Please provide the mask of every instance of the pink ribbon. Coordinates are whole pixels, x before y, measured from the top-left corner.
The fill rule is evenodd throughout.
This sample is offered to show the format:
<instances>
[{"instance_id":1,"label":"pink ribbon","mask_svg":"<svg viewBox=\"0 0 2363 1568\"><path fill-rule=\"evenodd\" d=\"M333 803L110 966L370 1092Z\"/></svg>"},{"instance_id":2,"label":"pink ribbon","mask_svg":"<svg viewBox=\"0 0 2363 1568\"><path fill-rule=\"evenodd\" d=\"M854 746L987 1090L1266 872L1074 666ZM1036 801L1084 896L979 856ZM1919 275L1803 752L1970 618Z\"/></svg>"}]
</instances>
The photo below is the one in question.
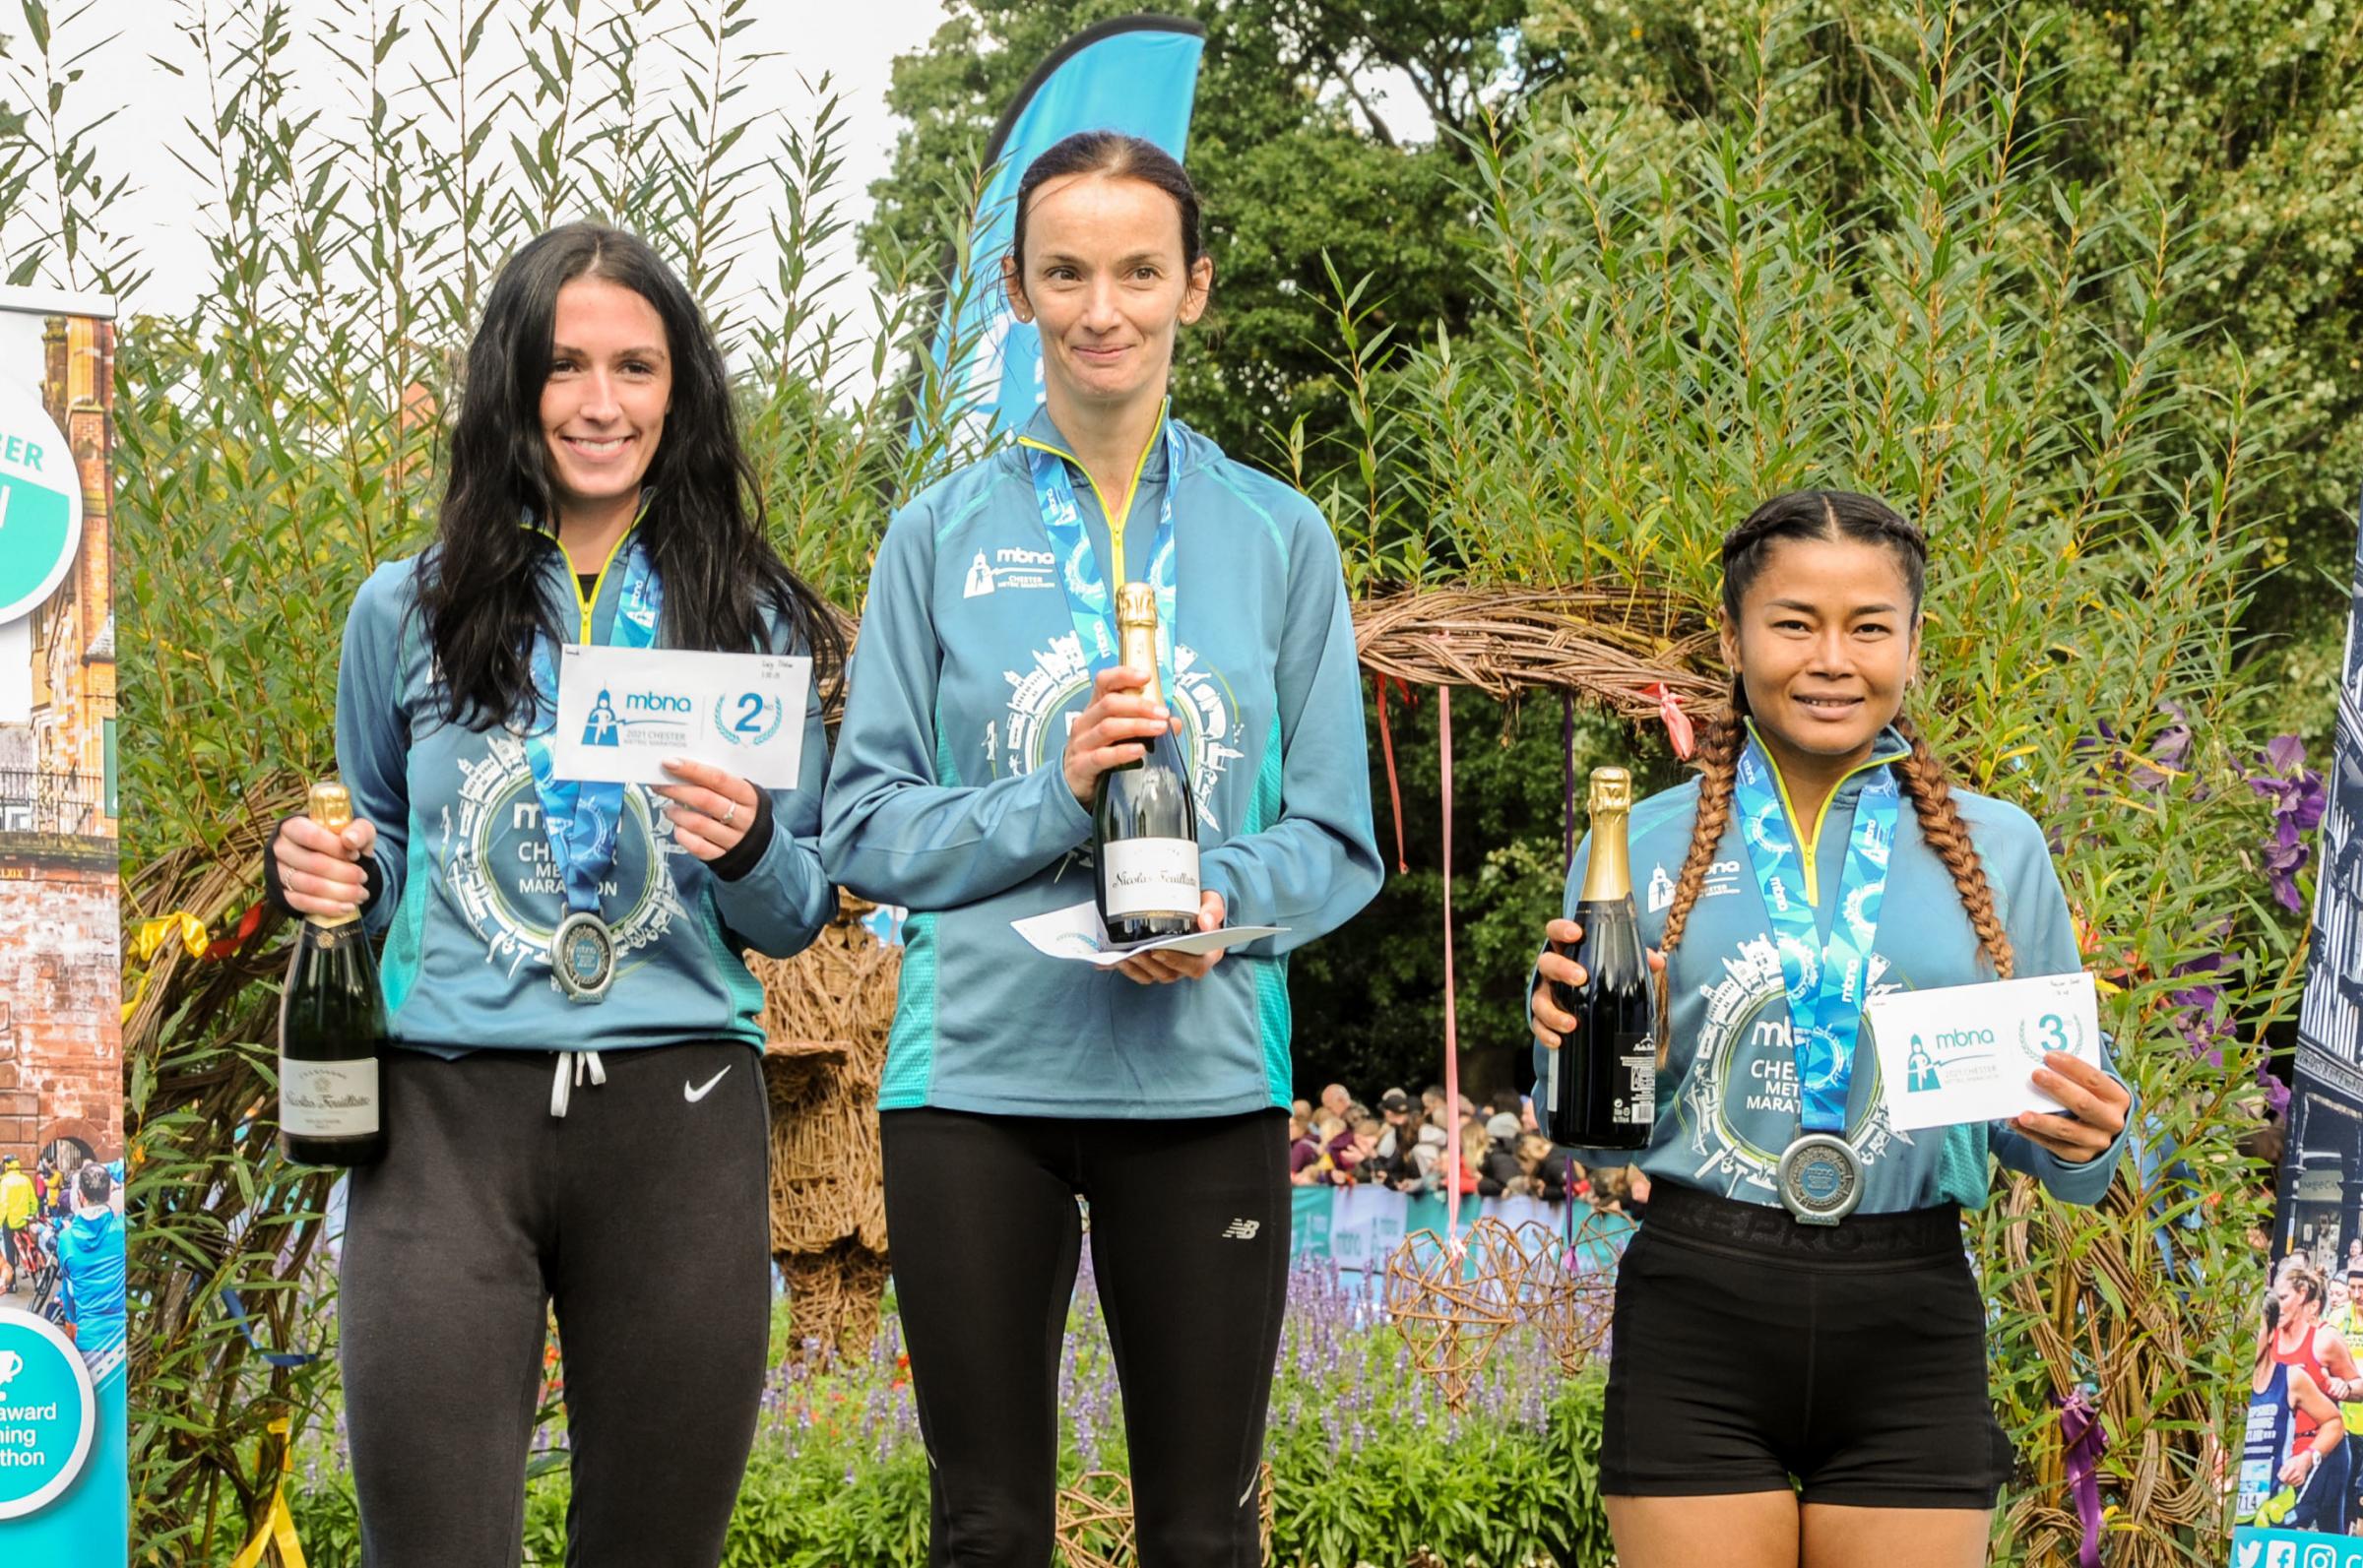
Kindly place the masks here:
<instances>
[{"instance_id":1,"label":"pink ribbon","mask_svg":"<svg viewBox=\"0 0 2363 1568\"><path fill-rule=\"evenodd\" d=\"M2081 1568L2101 1568L2099 1542L2103 1517L2098 1481L2098 1462L2108 1449L2108 1437L2099 1411L2080 1388L2059 1401L2068 1484L2083 1531L2076 1558Z\"/></svg>"},{"instance_id":2,"label":"pink ribbon","mask_svg":"<svg viewBox=\"0 0 2363 1568\"><path fill-rule=\"evenodd\" d=\"M1447 1240L1451 1256L1459 1258L1462 1246L1458 1228L1458 1218L1463 1152L1457 1056L1451 883L1452 869L1452 751L1448 686L1438 686L1438 718L1442 818L1442 884L1445 1059L1445 1090L1448 1126L1447 1155Z\"/></svg>"},{"instance_id":3,"label":"pink ribbon","mask_svg":"<svg viewBox=\"0 0 2363 1568\"><path fill-rule=\"evenodd\" d=\"M1659 719L1665 725L1673 748L1678 758L1687 761L1694 750L1694 733L1692 721L1682 709L1679 696L1663 682L1657 682L1644 689L1643 695L1657 701Z\"/></svg>"},{"instance_id":4,"label":"pink ribbon","mask_svg":"<svg viewBox=\"0 0 2363 1568\"><path fill-rule=\"evenodd\" d=\"M1377 715L1393 817L1399 873L1408 873L1409 867L1405 856L1402 806L1388 713L1388 688L1390 677L1378 672L1374 677ZM1397 680L1407 706L1412 704L1411 691L1407 684Z\"/></svg>"}]
</instances>

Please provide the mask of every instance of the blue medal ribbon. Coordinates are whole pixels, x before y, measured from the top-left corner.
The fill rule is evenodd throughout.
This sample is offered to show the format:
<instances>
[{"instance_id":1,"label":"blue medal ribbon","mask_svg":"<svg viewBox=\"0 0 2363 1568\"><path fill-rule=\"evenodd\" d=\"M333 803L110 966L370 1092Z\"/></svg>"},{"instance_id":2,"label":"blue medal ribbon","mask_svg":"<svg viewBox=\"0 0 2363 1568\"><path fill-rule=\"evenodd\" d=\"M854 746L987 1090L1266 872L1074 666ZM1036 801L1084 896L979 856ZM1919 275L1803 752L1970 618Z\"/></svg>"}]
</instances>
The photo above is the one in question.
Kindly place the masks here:
<instances>
[{"instance_id":1,"label":"blue medal ribbon","mask_svg":"<svg viewBox=\"0 0 2363 1568\"><path fill-rule=\"evenodd\" d=\"M624 784L564 780L556 776L551 738L555 731L557 683L555 647L548 637L537 632L530 660L538 702L524 743L554 862L561 874L569 912L598 912L601 885L613 865L618 846ZM607 639L609 646L643 650L656 642L663 591L644 543L636 535L626 546L622 562L621 598Z\"/></svg>"},{"instance_id":2,"label":"blue medal ribbon","mask_svg":"<svg viewBox=\"0 0 2363 1568\"><path fill-rule=\"evenodd\" d=\"M1061 455L1029 444L1026 450L1044 530L1058 564L1058 574L1084 659L1095 675L1118 662L1118 641L1113 618L1113 597L1080 516L1076 495ZM1174 696L1174 636L1176 597L1174 504L1182 456L1181 437L1169 414L1160 418L1167 459L1167 476L1145 580L1152 587L1158 607L1157 651L1160 690L1170 703ZM1115 518L1109 518L1112 549L1115 544ZM1124 562L1115 562L1120 580Z\"/></svg>"},{"instance_id":3,"label":"blue medal ribbon","mask_svg":"<svg viewBox=\"0 0 2363 1568\"><path fill-rule=\"evenodd\" d=\"M1875 940L1901 797L1899 783L1891 767L1877 768L1861 791L1829 938L1820 941L1816 912L1805 893L1802 853L1782 804L1771 763L1752 729L1738 763L1734 793L1742 816L1742 839L1770 922L1784 976L1804 1130L1841 1134Z\"/></svg>"}]
</instances>

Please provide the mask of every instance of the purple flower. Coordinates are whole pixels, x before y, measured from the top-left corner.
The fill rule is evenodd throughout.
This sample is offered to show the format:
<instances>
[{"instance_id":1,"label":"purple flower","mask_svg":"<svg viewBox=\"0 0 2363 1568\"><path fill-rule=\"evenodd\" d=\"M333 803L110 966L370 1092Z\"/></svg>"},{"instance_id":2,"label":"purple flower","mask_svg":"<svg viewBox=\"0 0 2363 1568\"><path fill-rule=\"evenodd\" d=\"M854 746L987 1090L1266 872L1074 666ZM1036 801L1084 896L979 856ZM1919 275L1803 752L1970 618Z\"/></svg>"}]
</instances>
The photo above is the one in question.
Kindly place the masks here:
<instances>
[{"instance_id":1,"label":"purple flower","mask_svg":"<svg viewBox=\"0 0 2363 1568\"><path fill-rule=\"evenodd\" d=\"M2228 1000L2223 986L2213 983L2199 983L2170 990L2169 1001L2179 1009L2174 1025L2184 1036L2190 1053L2220 1067L2224 1042L2236 1036L2237 1031L2228 1017ZM2214 976L2228 962L2226 955L2217 950L2181 964L2172 971L2172 977ZM2229 939L2229 922L2223 922L2207 934L2218 940Z\"/></svg>"},{"instance_id":2,"label":"purple flower","mask_svg":"<svg viewBox=\"0 0 2363 1568\"><path fill-rule=\"evenodd\" d=\"M2303 911L2304 904L2297 885L2297 874L2308 862L2311 850L2302 836L2318 828L2327 805L2327 786L2321 774L2304 766L2305 753L2302 740L2292 733L2273 737L2262 756L2269 772L2247 775L2251 789L2270 802L2274 833L2263 851L2266 868L2275 900L2292 913Z\"/></svg>"}]
</instances>

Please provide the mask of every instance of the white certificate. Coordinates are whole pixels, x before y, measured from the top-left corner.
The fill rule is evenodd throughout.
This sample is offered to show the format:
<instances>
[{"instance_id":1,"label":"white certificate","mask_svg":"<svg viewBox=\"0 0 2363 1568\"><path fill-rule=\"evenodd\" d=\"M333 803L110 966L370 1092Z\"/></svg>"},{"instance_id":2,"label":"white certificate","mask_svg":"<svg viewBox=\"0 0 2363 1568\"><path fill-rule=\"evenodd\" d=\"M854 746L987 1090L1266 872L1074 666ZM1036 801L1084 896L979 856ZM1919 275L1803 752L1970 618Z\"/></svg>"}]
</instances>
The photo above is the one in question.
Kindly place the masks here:
<instances>
[{"instance_id":1,"label":"white certificate","mask_svg":"<svg viewBox=\"0 0 2363 1568\"><path fill-rule=\"evenodd\" d=\"M1905 1131L2010 1118L2026 1111L2059 1112L2061 1102L2034 1087L2030 1077L2048 1051L2060 1051L2098 1066L2102 1060L2096 990L2090 975L2080 972L1895 993L1872 998L1865 1011L1892 1127Z\"/></svg>"},{"instance_id":2,"label":"white certificate","mask_svg":"<svg viewBox=\"0 0 2363 1568\"><path fill-rule=\"evenodd\" d=\"M809 658L567 644L560 651L553 757L555 775L564 780L653 784L680 783L660 766L667 757L686 757L724 769L765 788L790 788L798 783L810 675Z\"/></svg>"},{"instance_id":3,"label":"white certificate","mask_svg":"<svg viewBox=\"0 0 2363 1568\"><path fill-rule=\"evenodd\" d=\"M1192 955L1205 955L1285 931L1286 927L1266 926L1226 927L1125 945L1112 942L1099 915L1095 902L1086 902L1012 922L1012 928L1038 951L1054 958L1087 963L1101 969L1112 969L1135 954L1154 951L1173 951Z\"/></svg>"}]
</instances>

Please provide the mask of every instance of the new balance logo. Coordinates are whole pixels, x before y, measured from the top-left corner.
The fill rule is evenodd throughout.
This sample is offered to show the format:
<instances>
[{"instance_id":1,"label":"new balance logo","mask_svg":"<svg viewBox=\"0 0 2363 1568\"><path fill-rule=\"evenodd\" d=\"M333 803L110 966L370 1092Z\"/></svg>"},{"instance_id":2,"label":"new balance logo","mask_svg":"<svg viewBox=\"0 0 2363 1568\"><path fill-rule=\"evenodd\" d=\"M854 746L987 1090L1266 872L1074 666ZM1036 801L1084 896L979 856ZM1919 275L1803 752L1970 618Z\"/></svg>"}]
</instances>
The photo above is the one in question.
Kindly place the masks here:
<instances>
[{"instance_id":1,"label":"new balance logo","mask_svg":"<svg viewBox=\"0 0 2363 1568\"><path fill-rule=\"evenodd\" d=\"M1259 1222L1242 1219L1234 1219L1220 1235L1223 1239L1253 1239L1260 1229Z\"/></svg>"}]
</instances>

